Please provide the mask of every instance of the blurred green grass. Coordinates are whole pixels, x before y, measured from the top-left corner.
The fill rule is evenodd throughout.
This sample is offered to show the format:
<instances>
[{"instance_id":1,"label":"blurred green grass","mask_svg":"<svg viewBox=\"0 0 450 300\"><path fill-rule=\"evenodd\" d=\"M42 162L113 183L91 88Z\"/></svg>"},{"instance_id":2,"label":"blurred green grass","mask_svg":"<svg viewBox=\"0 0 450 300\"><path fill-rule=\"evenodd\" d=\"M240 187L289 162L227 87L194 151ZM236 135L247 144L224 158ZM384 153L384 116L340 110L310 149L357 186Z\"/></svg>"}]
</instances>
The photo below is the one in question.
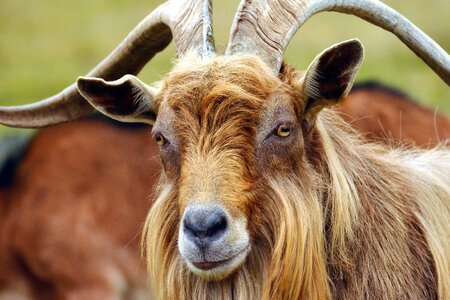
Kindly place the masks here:
<instances>
[{"instance_id":1,"label":"blurred green grass","mask_svg":"<svg viewBox=\"0 0 450 300\"><path fill-rule=\"evenodd\" d=\"M35 102L54 94L75 81L78 76L86 73L112 51L134 26L163 1L145 0L80 0L76 1L62 0L0 0L0 105L15 105ZM359 38L365 46L366 52L365 61L357 77L358 81L374 79L404 91L413 98L429 107L450 115L450 88L393 35L364 21L352 16L335 13L322 13L309 20L299 31L288 47L285 57L286 61L301 69L305 69L314 57L325 48L336 42L355 37ZM448 52L450 47L450 1L444 0L383 1L403 14L434 39ZM216 42L219 49L224 49L228 41L229 29L239 1L235 0L220 1L216 0L214 4L214 26ZM152 82L161 79L170 69L174 55L174 50L172 45L151 61L139 76L143 81ZM15 133L19 131L0 126L0 134Z\"/></svg>"}]
</instances>

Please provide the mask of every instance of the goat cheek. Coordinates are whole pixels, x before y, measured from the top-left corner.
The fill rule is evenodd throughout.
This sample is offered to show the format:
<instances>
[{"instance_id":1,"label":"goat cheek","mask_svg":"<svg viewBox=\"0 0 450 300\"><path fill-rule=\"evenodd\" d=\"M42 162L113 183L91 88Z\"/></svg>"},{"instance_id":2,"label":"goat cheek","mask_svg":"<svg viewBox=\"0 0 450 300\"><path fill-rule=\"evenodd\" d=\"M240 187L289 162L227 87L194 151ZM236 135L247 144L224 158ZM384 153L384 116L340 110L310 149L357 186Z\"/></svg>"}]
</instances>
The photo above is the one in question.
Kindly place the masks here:
<instances>
[{"instance_id":1,"label":"goat cheek","mask_svg":"<svg viewBox=\"0 0 450 300\"><path fill-rule=\"evenodd\" d=\"M289 156L285 155L281 156L272 155L268 160L267 166L266 167L266 171L271 172L276 171L279 173L288 173L292 172L292 169L293 163Z\"/></svg>"},{"instance_id":2,"label":"goat cheek","mask_svg":"<svg viewBox=\"0 0 450 300\"><path fill-rule=\"evenodd\" d=\"M177 175L179 172L180 166L179 168L180 164L179 156L175 153L174 152L169 150L170 151L164 152L166 153L161 153L161 160L164 171L169 177L173 177Z\"/></svg>"},{"instance_id":3,"label":"goat cheek","mask_svg":"<svg viewBox=\"0 0 450 300\"><path fill-rule=\"evenodd\" d=\"M284 147L286 148L269 149L262 151L258 154L258 165L260 173L273 173L274 171L278 173L291 173L293 169L295 169L301 159L301 153L298 147Z\"/></svg>"}]
</instances>

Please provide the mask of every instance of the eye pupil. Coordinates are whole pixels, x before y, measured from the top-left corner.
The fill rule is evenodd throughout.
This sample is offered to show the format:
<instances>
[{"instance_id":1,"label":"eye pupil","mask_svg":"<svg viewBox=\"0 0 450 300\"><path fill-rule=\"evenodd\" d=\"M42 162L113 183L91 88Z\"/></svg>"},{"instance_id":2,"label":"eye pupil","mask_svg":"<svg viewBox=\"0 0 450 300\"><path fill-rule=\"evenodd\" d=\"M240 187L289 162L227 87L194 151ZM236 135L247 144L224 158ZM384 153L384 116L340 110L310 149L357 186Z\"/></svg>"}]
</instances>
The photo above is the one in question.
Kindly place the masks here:
<instances>
[{"instance_id":1,"label":"eye pupil","mask_svg":"<svg viewBox=\"0 0 450 300\"><path fill-rule=\"evenodd\" d=\"M155 140L157 144L161 146L165 144L165 140L161 134L157 134L155 137Z\"/></svg>"},{"instance_id":2,"label":"eye pupil","mask_svg":"<svg viewBox=\"0 0 450 300\"><path fill-rule=\"evenodd\" d=\"M291 127L287 125L284 124L279 126L278 127L276 132L277 136L282 137L286 137L290 135L291 131Z\"/></svg>"}]
</instances>

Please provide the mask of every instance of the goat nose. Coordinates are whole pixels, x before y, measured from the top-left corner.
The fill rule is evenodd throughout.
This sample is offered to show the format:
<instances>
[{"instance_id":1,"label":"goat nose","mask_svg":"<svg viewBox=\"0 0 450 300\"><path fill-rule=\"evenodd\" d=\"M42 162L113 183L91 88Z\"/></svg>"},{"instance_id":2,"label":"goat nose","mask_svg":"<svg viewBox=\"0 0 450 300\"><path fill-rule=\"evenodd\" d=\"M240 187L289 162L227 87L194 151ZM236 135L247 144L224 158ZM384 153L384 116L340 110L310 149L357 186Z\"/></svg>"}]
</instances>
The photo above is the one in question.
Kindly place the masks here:
<instances>
[{"instance_id":1,"label":"goat nose","mask_svg":"<svg viewBox=\"0 0 450 300\"><path fill-rule=\"evenodd\" d=\"M184 217L183 228L186 235L189 239L193 241L198 245L204 245L215 240L219 238L223 235L227 228L227 219L225 213L219 208L214 208L213 210L201 208L199 209L191 209L186 212Z\"/></svg>"}]
</instances>

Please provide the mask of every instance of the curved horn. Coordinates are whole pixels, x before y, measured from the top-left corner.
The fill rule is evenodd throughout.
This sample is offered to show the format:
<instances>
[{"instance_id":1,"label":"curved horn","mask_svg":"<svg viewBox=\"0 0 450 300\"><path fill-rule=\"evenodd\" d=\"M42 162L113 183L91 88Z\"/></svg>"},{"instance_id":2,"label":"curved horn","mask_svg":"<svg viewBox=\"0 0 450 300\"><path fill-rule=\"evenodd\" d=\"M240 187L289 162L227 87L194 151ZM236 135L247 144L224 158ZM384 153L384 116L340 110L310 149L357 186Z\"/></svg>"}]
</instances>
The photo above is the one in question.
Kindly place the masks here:
<instances>
[{"instance_id":1,"label":"curved horn","mask_svg":"<svg viewBox=\"0 0 450 300\"><path fill-rule=\"evenodd\" d=\"M202 56L211 56L214 50L214 42L212 38L211 13L211 0L170 0L161 5L134 28L115 50L91 71L86 75L90 77L98 77L108 80L115 80L126 74L137 74L154 55L162 50L170 43L173 34L175 47L178 57L189 51L193 51ZM37 128L72 120L88 114L95 109L79 94L76 85L72 84L61 92L53 96L35 103L21 106L9 107L0 107L0 123L8 126L19 127ZM209 28L206 32L203 27Z\"/></svg>"},{"instance_id":2,"label":"curved horn","mask_svg":"<svg viewBox=\"0 0 450 300\"><path fill-rule=\"evenodd\" d=\"M278 73L282 62L282 56L289 42L300 26L304 24L310 17L319 12L326 11L335 11L354 15L364 19L394 34L433 69L446 83L450 86L450 59L448 54L434 41L408 20L396 11L379 1L373 0L302 0L292 1L266 0L256 1L242 0L232 26L230 40L226 53L228 55L241 52L249 52L254 53L260 57L273 68L274 72Z\"/></svg>"},{"instance_id":3,"label":"curved horn","mask_svg":"<svg viewBox=\"0 0 450 300\"><path fill-rule=\"evenodd\" d=\"M215 44L213 36L212 19L212 5L211 1L204 1L203 12L203 44L202 42L203 46L202 56L205 57L210 57L214 55L215 51Z\"/></svg>"}]
</instances>

